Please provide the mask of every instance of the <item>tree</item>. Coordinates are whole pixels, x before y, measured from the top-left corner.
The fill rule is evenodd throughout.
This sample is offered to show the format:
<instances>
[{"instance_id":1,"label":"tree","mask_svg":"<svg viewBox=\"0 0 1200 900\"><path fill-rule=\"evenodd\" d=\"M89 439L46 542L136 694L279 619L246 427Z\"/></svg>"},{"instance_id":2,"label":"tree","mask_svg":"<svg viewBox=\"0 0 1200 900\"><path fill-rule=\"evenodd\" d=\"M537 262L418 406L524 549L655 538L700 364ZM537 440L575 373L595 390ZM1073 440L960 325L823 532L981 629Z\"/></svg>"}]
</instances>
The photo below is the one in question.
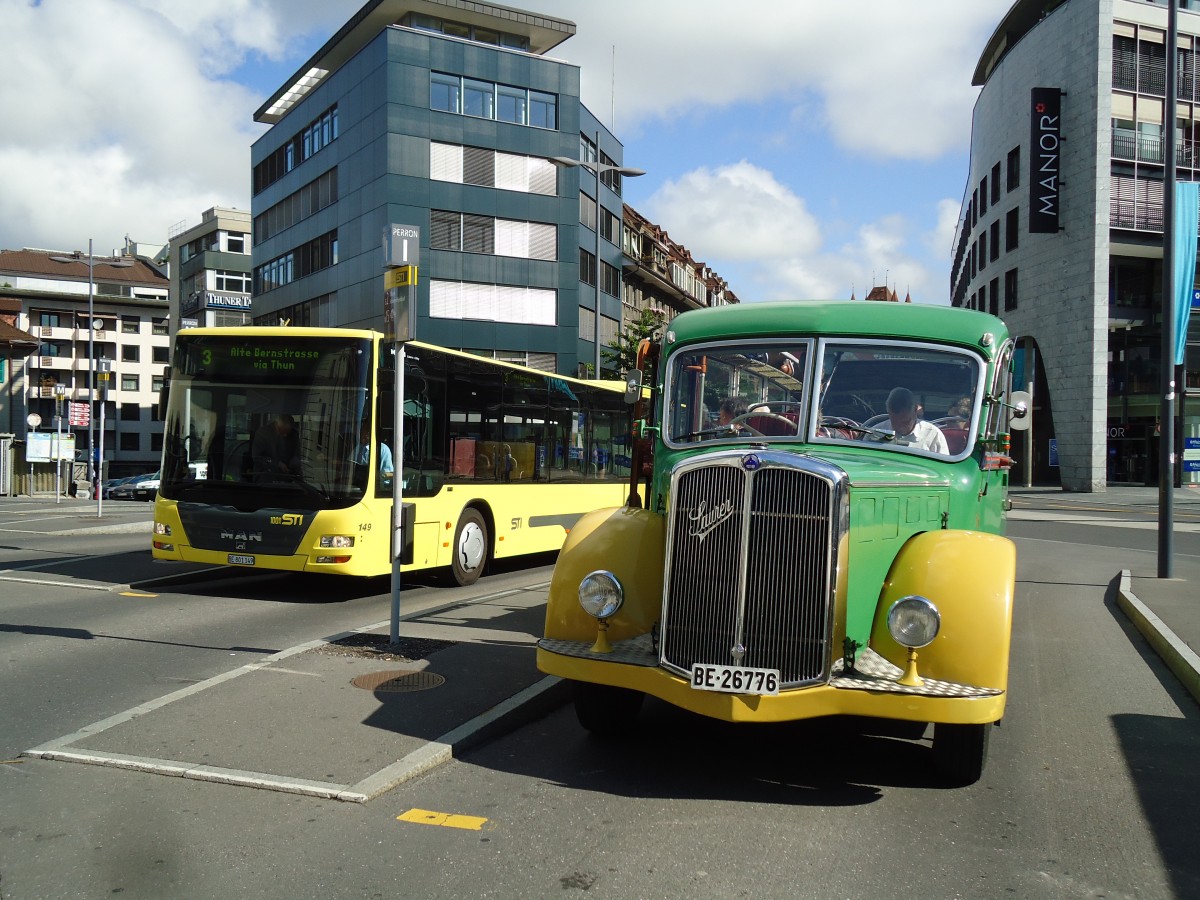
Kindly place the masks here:
<instances>
[{"instance_id":1,"label":"tree","mask_svg":"<svg viewBox=\"0 0 1200 900\"><path fill-rule=\"evenodd\" d=\"M651 308L647 307L642 310L638 319L629 321L625 324L623 330L611 344L602 348L602 355L606 363L605 368L615 367L621 376L636 366L636 357L638 345L642 339L653 337L655 332L665 323L665 315Z\"/></svg>"}]
</instances>

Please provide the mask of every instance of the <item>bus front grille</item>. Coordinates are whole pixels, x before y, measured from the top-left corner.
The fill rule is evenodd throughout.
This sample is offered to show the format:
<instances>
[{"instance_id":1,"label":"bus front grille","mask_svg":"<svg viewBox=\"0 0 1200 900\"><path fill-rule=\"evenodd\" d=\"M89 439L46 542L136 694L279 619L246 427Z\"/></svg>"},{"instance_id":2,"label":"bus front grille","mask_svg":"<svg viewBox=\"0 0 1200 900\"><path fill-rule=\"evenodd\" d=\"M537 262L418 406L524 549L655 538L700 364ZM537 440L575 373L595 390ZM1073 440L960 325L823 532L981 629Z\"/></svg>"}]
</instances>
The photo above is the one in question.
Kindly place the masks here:
<instances>
[{"instance_id":1,"label":"bus front grille","mask_svg":"<svg viewBox=\"0 0 1200 900\"><path fill-rule=\"evenodd\" d=\"M738 453L687 463L673 474L668 529L669 540L661 650L662 664L685 675L696 664L734 665L778 669L783 687L819 682L828 677L836 548L843 529L843 475L837 470L812 464L813 460L775 453Z\"/></svg>"}]
</instances>

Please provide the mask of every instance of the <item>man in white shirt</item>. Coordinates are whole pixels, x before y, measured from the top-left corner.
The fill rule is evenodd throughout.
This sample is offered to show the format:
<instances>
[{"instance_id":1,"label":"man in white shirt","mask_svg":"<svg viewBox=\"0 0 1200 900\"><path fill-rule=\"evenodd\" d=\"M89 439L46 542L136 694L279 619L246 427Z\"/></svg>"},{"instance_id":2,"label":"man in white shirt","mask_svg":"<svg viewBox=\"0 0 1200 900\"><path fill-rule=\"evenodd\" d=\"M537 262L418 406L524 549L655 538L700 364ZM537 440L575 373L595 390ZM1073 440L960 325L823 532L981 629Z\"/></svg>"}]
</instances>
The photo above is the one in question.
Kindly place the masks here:
<instances>
[{"instance_id":1,"label":"man in white shirt","mask_svg":"<svg viewBox=\"0 0 1200 900\"><path fill-rule=\"evenodd\" d=\"M934 425L918 417L916 400L911 390L903 387L896 387L889 394L886 403L886 409L891 422L895 443L911 446L943 455L949 455L948 446L944 435L941 430Z\"/></svg>"},{"instance_id":2,"label":"man in white shirt","mask_svg":"<svg viewBox=\"0 0 1200 900\"><path fill-rule=\"evenodd\" d=\"M359 442L355 449L352 461L360 466L369 464L370 450L369 442L371 434L369 424L364 422L360 427ZM382 475L390 476L393 472L394 468L391 450L386 443L379 443L379 470Z\"/></svg>"}]
</instances>

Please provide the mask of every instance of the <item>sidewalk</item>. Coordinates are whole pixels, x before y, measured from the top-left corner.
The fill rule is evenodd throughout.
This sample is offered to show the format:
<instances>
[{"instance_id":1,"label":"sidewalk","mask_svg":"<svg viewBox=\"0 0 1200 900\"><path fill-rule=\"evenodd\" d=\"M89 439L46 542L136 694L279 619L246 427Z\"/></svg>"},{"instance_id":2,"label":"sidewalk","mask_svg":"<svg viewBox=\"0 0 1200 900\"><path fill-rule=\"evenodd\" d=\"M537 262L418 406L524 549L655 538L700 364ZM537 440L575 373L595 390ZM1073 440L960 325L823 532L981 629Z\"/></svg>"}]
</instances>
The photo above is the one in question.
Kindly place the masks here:
<instances>
[{"instance_id":1,"label":"sidewalk","mask_svg":"<svg viewBox=\"0 0 1200 900\"><path fill-rule=\"evenodd\" d=\"M1176 547L1171 560L1172 578L1158 578L1157 559L1149 565L1119 569L1118 605L1196 699L1200 702L1200 559L1180 554ZM1082 506L1119 506L1142 512L1157 534L1160 498L1157 487L1111 486L1104 493L1080 493L1064 492L1057 488L1011 488L1011 494L1016 502L1023 496ZM1174 488L1173 501L1175 535L1183 528L1193 531L1200 528L1200 487Z\"/></svg>"},{"instance_id":2,"label":"sidewalk","mask_svg":"<svg viewBox=\"0 0 1200 900\"><path fill-rule=\"evenodd\" d=\"M543 716L566 700L566 683L541 675L535 667L535 646L543 624L548 583L530 584L519 575L488 578L489 585L443 591L402 616L398 651L388 650L388 621L302 644L107 718L25 752L30 757L98 765L353 802L365 802L497 734Z\"/></svg>"}]
</instances>

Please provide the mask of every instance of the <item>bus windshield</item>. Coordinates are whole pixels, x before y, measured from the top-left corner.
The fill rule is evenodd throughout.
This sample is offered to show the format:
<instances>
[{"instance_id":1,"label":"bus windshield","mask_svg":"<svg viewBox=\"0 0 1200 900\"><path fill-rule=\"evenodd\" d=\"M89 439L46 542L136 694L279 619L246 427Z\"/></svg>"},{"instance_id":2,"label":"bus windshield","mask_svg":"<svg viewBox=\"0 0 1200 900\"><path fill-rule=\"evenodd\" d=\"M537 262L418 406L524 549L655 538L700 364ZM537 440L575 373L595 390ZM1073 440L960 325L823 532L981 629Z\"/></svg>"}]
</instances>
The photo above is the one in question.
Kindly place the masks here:
<instances>
[{"instance_id":1,"label":"bus windshield","mask_svg":"<svg viewBox=\"0 0 1200 900\"><path fill-rule=\"evenodd\" d=\"M344 507L362 499L365 481L352 459L364 428L371 433L374 405L371 393L372 341L359 337L332 338L195 334L179 333L171 371L171 391L165 419L161 496L183 501L195 497L240 508L258 507L278 503L315 508Z\"/></svg>"}]
</instances>

